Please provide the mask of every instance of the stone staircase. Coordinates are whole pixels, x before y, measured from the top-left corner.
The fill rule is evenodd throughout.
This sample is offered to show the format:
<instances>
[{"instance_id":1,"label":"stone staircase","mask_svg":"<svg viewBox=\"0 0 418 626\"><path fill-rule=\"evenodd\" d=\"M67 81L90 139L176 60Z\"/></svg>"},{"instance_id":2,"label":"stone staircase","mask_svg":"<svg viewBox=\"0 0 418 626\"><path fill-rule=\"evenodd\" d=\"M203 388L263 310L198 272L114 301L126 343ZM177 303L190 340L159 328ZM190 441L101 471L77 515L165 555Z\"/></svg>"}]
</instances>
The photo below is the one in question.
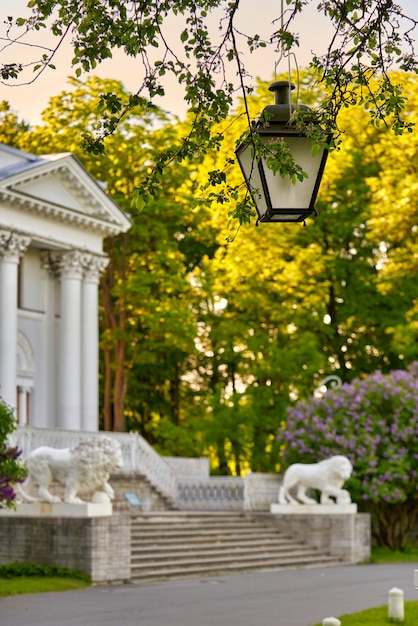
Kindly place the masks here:
<instances>
[{"instance_id":1,"label":"stone staircase","mask_svg":"<svg viewBox=\"0 0 418 626\"><path fill-rule=\"evenodd\" d=\"M338 559L292 539L282 533L266 520L266 515L261 516L251 513L221 513L161 511L157 512L133 514L131 532L131 578L133 582L150 581L172 578L180 578L198 576L283 568L301 568L337 565L341 563Z\"/></svg>"}]
</instances>

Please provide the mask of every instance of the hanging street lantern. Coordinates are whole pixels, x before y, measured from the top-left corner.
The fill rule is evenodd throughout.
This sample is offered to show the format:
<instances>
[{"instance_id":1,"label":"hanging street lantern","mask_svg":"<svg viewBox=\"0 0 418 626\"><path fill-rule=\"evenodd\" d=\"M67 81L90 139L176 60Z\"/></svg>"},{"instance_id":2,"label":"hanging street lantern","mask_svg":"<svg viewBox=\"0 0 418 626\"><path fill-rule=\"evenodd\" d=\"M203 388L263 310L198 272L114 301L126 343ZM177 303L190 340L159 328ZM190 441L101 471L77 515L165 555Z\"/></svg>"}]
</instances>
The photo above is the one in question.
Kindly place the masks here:
<instances>
[{"instance_id":1,"label":"hanging street lantern","mask_svg":"<svg viewBox=\"0 0 418 626\"><path fill-rule=\"evenodd\" d=\"M315 211L315 203L328 153L326 146L330 144L332 136L324 131L320 149L315 153L311 152L314 140L292 122L291 117L296 111L302 111L302 117L312 110L304 105L292 105L290 101L290 90L295 88L292 83L285 81L276 81L268 88L275 94L275 103L266 107L258 120L253 124L252 131L236 150L236 155L244 177L247 188L255 203L258 215L258 222L302 222ZM255 140L267 149L259 157L254 155ZM289 174L285 169L291 163L299 168ZM315 123L310 117L310 124Z\"/></svg>"}]
</instances>

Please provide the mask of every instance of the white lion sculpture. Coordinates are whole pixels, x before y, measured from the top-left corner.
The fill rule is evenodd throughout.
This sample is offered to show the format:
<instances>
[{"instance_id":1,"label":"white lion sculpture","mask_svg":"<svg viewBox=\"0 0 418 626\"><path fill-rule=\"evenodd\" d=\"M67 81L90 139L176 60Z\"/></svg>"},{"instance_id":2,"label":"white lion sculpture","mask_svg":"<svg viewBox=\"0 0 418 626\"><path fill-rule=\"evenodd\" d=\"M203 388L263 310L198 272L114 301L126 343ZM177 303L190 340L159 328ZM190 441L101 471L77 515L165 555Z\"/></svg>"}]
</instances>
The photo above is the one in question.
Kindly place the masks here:
<instances>
[{"instance_id":1,"label":"white lion sculpture","mask_svg":"<svg viewBox=\"0 0 418 626\"><path fill-rule=\"evenodd\" d=\"M346 456L337 455L313 464L292 464L286 471L284 475L283 482L279 490L279 497L278 499L280 504L298 504L302 503L309 504L317 504L317 501L309 497L306 492L310 489L321 491L320 504L335 504L331 498L335 498L337 504L349 504L351 500L349 492L341 487L350 478L353 468L351 463ZM290 491L296 489L296 498L291 495Z\"/></svg>"},{"instance_id":2,"label":"white lion sculpture","mask_svg":"<svg viewBox=\"0 0 418 626\"><path fill-rule=\"evenodd\" d=\"M78 490L100 492L110 500L114 498L114 492L108 481L111 472L123 466L123 461L120 443L108 436L101 437L82 441L73 449L66 448L62 449L47 447L39 447L30 452L25 462L28 472L27 477L22 485L18 486L19 491L23 499L30 502L42 500L52 503L61 502L60 498L50 493L49 486L54 479L65 486L64 502L78 504L83 502L77 495ZM38 485L38 499L29 495L29 490Z\"/></svg>"}]
</instances>

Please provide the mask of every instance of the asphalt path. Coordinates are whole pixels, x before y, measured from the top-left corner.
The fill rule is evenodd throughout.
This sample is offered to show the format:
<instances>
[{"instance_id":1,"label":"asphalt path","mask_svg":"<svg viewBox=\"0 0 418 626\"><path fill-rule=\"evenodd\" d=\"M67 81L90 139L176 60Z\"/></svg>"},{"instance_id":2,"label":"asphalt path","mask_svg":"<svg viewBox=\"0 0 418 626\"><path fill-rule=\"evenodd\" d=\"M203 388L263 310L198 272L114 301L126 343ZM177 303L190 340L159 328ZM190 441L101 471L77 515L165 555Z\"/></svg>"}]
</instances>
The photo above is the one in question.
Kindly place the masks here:
<instances>
[{"instance_id":1,"label":"asphalt path","mask_svg":"<svg viewBox=\"0 0 418 626\"><path fill-rule=\"evenodd\" d=\"M413 572L418 564L398 564L394 565L369 565L271 571L223 576L215 576L150 583L102 586L73 591L15 596L0 598L0 626L304 626L310 626L332 616L336 617L368 608L387 605L389 590L394 587L403 588L405 600L418 600L418 593L413 584Z\"/></svg>"}]
</instances>

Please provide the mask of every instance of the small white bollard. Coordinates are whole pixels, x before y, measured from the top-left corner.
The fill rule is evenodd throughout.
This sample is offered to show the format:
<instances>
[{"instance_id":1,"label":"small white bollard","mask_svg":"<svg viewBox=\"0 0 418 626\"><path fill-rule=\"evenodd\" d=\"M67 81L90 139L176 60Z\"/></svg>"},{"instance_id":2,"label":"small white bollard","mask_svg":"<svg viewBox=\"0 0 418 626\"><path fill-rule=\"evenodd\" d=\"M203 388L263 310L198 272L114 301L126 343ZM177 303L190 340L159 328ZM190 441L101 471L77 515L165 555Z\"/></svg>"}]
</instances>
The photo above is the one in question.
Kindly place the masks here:
<instances>
[{"instance_id":1,"label":"small white bollard","mask_svg":"<svg viewBox=\"0 0 418 626\"><path fill-rule=\"evenodd\" d=\"M389 592L388 617L390 619L402 622L404 621L404 593L401 589L394 587Z\"/></svg>"},{"instance_id":2,"label":"small white bollard","mask_svg":"<svg viewBox=\"0 0 418 626\"><path fill-rule=\"evenodd\" d=\"M414 585L417 590L418 588L418 570L416 570L418 569L414 570Z\"/></svg>"},{"instance_id":3,"label":"small white bollard","mask_svg":"<svg viewBox=\"0 0 418 626\"><path fill-rule=\"evenodd\" d=\"M327 617L329 618L325 618L322 622L322 626L341 626L341 621L338 619L334 617Z\"/></svg>"}]
</instances>

